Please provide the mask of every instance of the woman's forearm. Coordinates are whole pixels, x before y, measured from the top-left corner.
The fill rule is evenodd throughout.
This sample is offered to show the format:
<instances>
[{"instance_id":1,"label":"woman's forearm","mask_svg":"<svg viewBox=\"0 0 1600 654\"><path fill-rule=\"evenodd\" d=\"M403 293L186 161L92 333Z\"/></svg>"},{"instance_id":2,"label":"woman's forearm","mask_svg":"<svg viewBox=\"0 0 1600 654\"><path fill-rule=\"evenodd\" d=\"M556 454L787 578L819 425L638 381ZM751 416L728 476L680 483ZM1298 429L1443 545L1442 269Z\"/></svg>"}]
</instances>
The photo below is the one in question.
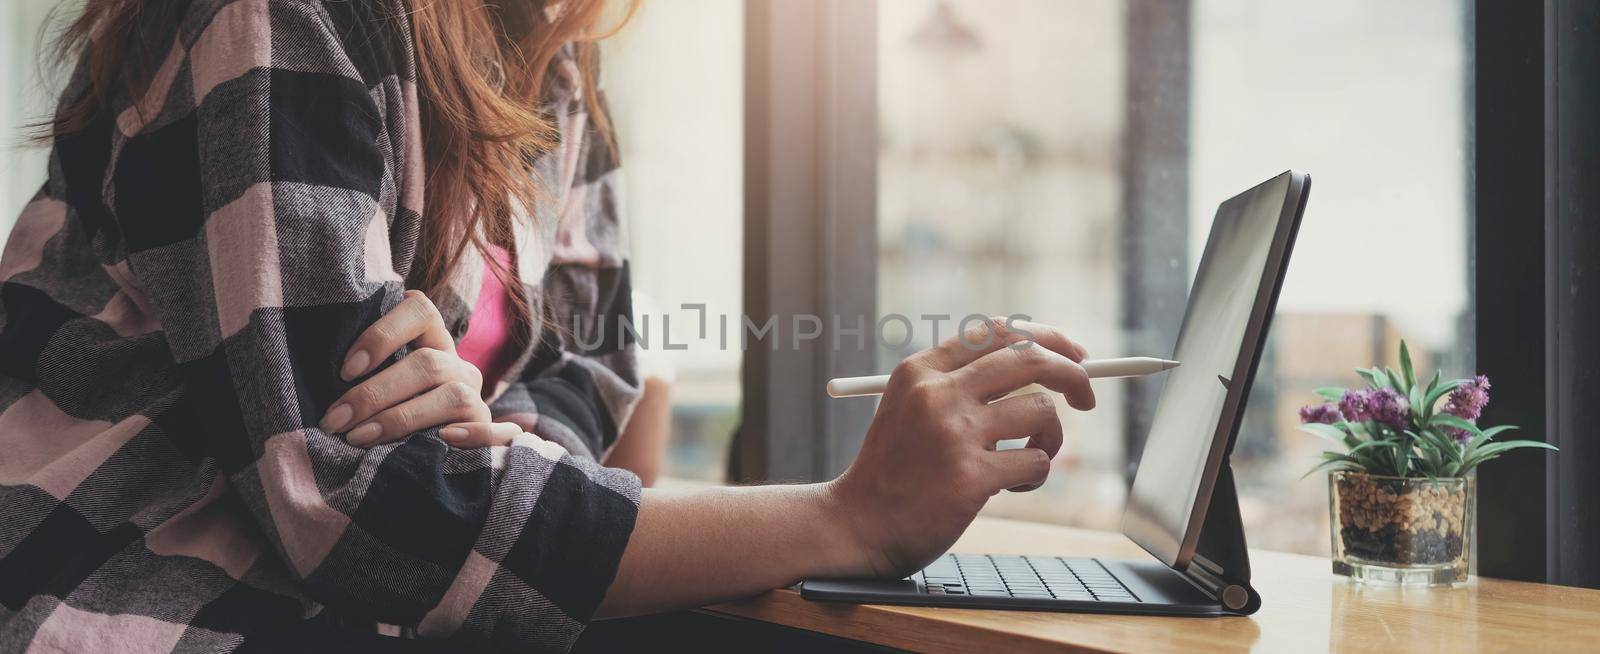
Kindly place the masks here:
<instances>
[{"instance_id":1,"label":"woman's forearm","mask_svg":"<svg viewBox=\"0 0 1600 654\"><path fill-rule=\"evenodd\" d=\"M657 377L646 377L642 385L643 393L633 409L632 415L617 442L604 458L604 465L626 469L637 474L646 487L653 486L660 472L667 448L671 424L671 384Z\"/></svg>"},{"instance_id":2,"label":"woman's forearm","mask_svg":"<svg viewBox=\"0 0 1600 654\"><path fill-rule=\"evenodd\" d=\"M791 584L810 576L841 576L871 574L864 550L842 517L832 483L678 490L646 489L642 500L635 529L621 561L619 572L596 617L613 617L693 607L751 595Z\"/></svg>"}]
</instances>

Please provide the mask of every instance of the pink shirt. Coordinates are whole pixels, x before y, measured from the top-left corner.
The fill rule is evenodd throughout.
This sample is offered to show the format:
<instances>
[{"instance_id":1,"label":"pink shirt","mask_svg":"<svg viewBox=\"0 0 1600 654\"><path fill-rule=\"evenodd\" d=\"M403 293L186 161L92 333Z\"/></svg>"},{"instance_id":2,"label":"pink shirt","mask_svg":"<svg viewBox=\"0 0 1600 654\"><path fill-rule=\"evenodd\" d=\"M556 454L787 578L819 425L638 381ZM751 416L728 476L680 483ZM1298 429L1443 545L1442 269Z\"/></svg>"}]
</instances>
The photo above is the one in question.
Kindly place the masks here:
<instances>
[{"instance_id":1,"label":"pink shirt","mask_svg":"<svg viewBox=\"0 0 1600 654\"><path fill-rule=\"evenodd\" d=\"M490 264L485 261L482 285L473 310L467 332L457 344L457 355L476 366L482 372L484 392L487 397L514 362L516 353L513 347L513 319L512 299L508 291L495 274ZM490 244L490 251L498 262L509 269L512 265L511 256L505 249Z\"/></svg>"}]
</instances>

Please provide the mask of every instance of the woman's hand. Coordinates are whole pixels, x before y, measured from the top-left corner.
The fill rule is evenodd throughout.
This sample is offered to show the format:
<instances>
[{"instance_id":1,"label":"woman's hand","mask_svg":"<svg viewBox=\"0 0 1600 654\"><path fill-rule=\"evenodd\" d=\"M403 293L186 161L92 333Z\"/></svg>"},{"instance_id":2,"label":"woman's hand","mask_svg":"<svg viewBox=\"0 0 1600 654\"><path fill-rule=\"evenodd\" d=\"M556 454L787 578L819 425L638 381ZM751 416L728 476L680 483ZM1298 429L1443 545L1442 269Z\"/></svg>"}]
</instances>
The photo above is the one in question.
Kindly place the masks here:
<instances>
[{"instance_id":1,"label":"woman's hand","mask_svg":"<svg viewBox=\"0 0 1600 654\"><path fill-rule=\"evenodd\" d=\"M347 391L326 413L319 427L330 433L344 433L348 443L362 448L389 442L419 430L443 426L439 436L456 447L475 447L508 443L524 432L516 424L491 422L490 410L481 397L482 375L476 367L457 356L454 343L436 307L421 291L409 290L402 302L363 332L350 349L340 371L346 381L359 378L402 347L410 344L415 348L396 363Z\"/></svg>"},{"instance_id":2,"label":"woman's hand","mask_svg":"<svg viewBox=\"0 0 1600 654\"><path fill-rule=\"evenodd\" d=\"M879 576L903 576L929 563L955 541L990 497L1004 489L1030 490L1043 483L1062 441L1062 430L1053 401L1040 393L994 400L1034 382L1065 395L1069 405L1078 410L1092 409L1096 401L1081 363L1086 351L1056 329L1041 325L996 319L930 349L917 353L896 366L856 461L832 484L837 503L868 558L864 565ZM997 441L1028 436L1027 447L996 451Z\"/></svg>"}]
</instances>

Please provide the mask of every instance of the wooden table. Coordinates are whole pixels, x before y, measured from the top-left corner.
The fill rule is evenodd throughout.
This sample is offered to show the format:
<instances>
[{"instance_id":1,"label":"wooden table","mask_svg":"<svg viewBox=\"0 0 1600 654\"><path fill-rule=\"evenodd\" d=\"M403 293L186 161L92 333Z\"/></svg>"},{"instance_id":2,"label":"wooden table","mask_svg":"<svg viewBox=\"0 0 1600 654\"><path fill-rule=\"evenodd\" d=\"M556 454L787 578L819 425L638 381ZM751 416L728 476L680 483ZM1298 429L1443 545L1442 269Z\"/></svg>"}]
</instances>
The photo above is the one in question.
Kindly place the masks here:
<instances>
[{"instance_id":1,"label":"wooden table","mask_svg":"<svg viewBox=\"0 0 1600 654\"><path fill-rule=\"evenodd\" d=\"M1326 558L1252 550L1253 583L1264 598L1263 608L1251 617L1181 618L838 604L803 600L794 589L782 589L745 601L708 607L705 611L899 648L922 651L1236 652L1497 651L1600 651L1600 591L1500 580L1475 578L1457 588L1405 589L1353 585L1332 574ZM1079 555L1132 558L1149 556L1119 534L995 519L979 519L955 545L952 551L978 553Z\"/></svg>"}]
</instances>

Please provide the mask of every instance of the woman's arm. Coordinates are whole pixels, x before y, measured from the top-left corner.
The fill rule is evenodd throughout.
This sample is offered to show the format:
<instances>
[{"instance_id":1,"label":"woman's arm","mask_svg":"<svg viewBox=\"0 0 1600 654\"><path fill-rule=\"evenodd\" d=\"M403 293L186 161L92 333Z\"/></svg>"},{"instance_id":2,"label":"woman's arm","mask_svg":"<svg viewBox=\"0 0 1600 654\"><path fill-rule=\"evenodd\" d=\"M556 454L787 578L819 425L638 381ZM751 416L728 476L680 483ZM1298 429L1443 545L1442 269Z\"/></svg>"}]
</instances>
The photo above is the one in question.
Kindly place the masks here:
<instances>
[{"instance_id":1,"label":"woman's arm","mask_svg":"<svg viewBox=\"0 0 1600 654\"><path fill-rule=\"evenodd\" d=\"M671 420L671 383L658 377L646 376L643 382L643 392L617 442L603 458L604 465L626 469L638 475L645 487L653 486L660 473L670 436Z\"/></svg>"},{"instance_id":2,"label":"woman's arm","mask_svg":"<svg viewBox=\"0 0 1600 654\"><path fill-rule=\"evenodd\" d=\"M646 489L632 537L617 576L596 617L615 617L702 605L746 596L795 583L806 576L839 576L868 574L861 565L863 549L841 518L843 512L833 483L678 490Z\"/></svg>"},{"instance_id":3,"label":"woman's arm","mask_svg":"<svg viewBox=\"0 0 1600 654\"><path fill-rule=\"evenodd\" d=\"M926 565L950 546L991 496L1005 489L1028 490L1042 483L1061 444L1061 426L1052 401L1040 393L989 401L1034 382L1066 395L1070 406L1084 411L1094 406L1094 395L1081 365L1085 350L1054 329L1029 323L1011 331L999 319L990 324L1005 336L991 339L980 333L965 334L912 356L896 368L856 461L842 477L824 484L680 491L646 490L636 524L616 577L597 615L617 616L696 606L764 591L815 576L900 576ZM1028 448L995 451L998 440L1029 437Z\"/></svg>"}]
</instances>

